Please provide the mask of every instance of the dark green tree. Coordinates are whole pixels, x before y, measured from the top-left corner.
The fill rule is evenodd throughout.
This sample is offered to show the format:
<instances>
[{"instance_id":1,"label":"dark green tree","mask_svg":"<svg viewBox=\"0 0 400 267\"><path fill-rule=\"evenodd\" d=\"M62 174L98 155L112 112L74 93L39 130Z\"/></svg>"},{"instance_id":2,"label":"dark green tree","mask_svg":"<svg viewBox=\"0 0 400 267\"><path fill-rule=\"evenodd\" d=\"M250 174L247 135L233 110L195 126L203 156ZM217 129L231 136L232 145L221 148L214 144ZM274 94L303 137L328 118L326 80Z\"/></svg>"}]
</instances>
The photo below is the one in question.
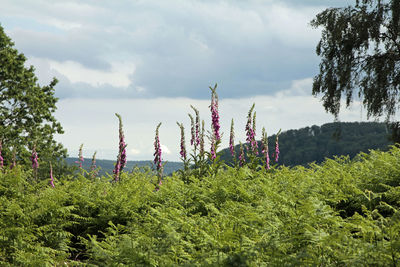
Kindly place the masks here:
<instances>
[{"instance_id":1,"label":"dark green tree","mask_svg":"<svg viewBox=\"0 0 400 267\"><path fill-rule=\"evenodd\" d=\"M43 161L44 167L48 165L44 161L53 160L66 156L66 151L61 144L57 143L54 139L54 135L64 133L60 124L53 115L56 109L56 103L58 99L54 95L54 87L58 81L54 78L48 86L40 86L34 72L34 66L25 67L26 60L25 56L14 48L14 44L9 37L5 34L4 30L0 25L0 139L2 139L3 149L2 153L6 164L10 164L13 151L15 151L17 156L17 164L29 164L31 150L35 144L39 157L39 161Z\"/></svg>"},{"instance_id":2,"label":"dark green tree","mask_svg":"<svg viewBox=\"0 0 400 267\"><path fill-rule=\"evenodd\" d=\"M316 54L322 58L319 67L319 74L315 76L312 89L313 95L323 94L322 98L325 109L337 118L340 110L340 101L343 95L346 100L346 108L352 102L354 93L358 93L358 97L362 100L368 116L377 117L385 114L388 122L394 117L400 101L400 0L356 0L355 5L341 8L329 8L320 13L310 22L314 28L322 27L322 36L316 48ZM396 124L392 123L392 127L396 128Z\"/></svg>"}]
</instances>

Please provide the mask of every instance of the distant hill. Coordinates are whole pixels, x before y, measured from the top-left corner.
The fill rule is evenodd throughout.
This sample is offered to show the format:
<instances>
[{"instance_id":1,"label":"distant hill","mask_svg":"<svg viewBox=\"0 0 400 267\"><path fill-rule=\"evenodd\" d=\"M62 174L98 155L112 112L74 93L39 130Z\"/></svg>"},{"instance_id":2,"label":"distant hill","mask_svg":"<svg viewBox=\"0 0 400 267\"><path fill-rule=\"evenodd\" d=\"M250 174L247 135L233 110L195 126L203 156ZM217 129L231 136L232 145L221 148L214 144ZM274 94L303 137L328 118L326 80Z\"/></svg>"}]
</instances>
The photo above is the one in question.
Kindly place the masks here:
<instances>
[{"instance_id":1,"label":"distant hill","mask_svg":"<svg viewBox=\"0 0 400 267\"><path fill-rule=\"evenodd\" d=\"M105 175L106 173L113 174L114 165L116 161L112 160L108 160L96 159L96 166L101 168L98 175ZM153 161L128 161L126 167L123 169L126 171L132 171L134 167L140 167L138 168L148 167L151 169L153 166ZM168 175L177 170L182 168L183 164L179 162L167 162L164 167L164 174ZM79 166L75 163L79 159L75 157L70 157L65 159L68 165L72 165ZM91 165L91 158L84 158L83 167L85 170L89 170Z\"/></svg>"},{"instance_id":2,"label":"distant hill","mask_svg":"<svg viewBox=\"0 0 400 267\"><path fill-rule=\"evenodd\" d=\"M388 138L390 134L385 123L371 122L336 122L334 123L328 123L321 126L315 126L307 127L296 130L289 130L281 133L279 139L280 153L279 163L286 166L305 165L312 162L320 163L326 158L332 158L333 156L348 155L352 158L360 152L368 152L369 149L374 149L387 150L389 145L393 144ZM228 149L223 149L221 158L227 163L232 162L232 158ZM274 149L276 135L268 136L269 144L269 151L273 153ZM236 156L239 152L239 145L235 146ZM261 155L261 143L258 142L260 150Z\"/></svg>"}]
</instances>

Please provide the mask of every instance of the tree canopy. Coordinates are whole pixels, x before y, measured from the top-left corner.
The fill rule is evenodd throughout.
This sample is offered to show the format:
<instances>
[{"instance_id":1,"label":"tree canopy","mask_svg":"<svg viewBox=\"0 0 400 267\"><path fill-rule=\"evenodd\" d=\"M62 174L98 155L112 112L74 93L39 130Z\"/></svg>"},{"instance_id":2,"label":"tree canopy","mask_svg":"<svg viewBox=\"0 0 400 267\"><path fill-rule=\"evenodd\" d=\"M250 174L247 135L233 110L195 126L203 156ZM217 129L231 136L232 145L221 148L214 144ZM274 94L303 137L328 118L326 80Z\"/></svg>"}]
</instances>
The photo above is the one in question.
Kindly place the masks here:
<instances>
[{"instance_id":1,"label":"tree canopy","mask_svg":"<svg viewBox=\"0 0 400 267\"><path fill-rule=\"evenodd\" d=\"M34 72L35 70L33 66L25 67L26 57L14 48L14 44L4 31L0 25L0 136L3 146L3 155L6 164L10 164L11 155L15 151L17 159L22 163L27 163L30 151L35 144L40 158L44 159L55 158L62 156L66 157L66 151L62 146L54 140L54 135L63 133L63 130L59 122L58 123L53 114L56 109L56 103L58 99L54 95L54 87L57 83L55 77L47 86L40 86Z\"/></svg>"},{"instance_id":2,"label":"tree canopy","mask_svg":"<svg viewBox=\"0 0 400 267\"><path fill-rule=\"evenodd\" d=\"M310 22L314 28L322 27L322 36L316 48L316 54L322 58L319 67L319 74L314 77L312 95L324 94L322 98L325 109L337 118L340 110L340 102L343 95L346 100L346 108L352 102L354 93L357 93L367 110L368 117L386 115L387 121L395 114L400 100L399 96L400 90L400 0L357 0L355 5L341 8L329 8L320 13Z\"/></svg>"}]
</instances>

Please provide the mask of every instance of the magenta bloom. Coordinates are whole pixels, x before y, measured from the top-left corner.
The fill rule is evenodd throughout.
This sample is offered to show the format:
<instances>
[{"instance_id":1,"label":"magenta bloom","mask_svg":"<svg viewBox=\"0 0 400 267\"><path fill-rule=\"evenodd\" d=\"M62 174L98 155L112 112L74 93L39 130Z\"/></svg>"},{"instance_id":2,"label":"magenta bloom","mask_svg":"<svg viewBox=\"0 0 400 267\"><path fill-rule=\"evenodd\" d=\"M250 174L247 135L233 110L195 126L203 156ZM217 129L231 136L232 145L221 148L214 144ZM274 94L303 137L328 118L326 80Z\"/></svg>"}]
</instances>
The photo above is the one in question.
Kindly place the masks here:
<instances>
[{"instance_id":1,"label":"magenta bloom","mask_svg":"<svg viewBox=\"0 0 400 267\"><path fill-rule=\"evenodd\" d=\"M1 154L2 152L2 140L0 140L0 167L1 169L4 165L4 160Z\"/></svg>"},{"instance_id":2,"label":"magenta bloom","mask_svg":"<svg viewBox=\"0 0 400 267\"><path fill-rule=\"evenodd\" d=\"M244 166L245 162L245 158L244 149L242 144L240 141L240 147L239 162L239 166L242 166L240 167Z\"/></svg>"},{"instance_id":3,"label":"magenta bloom","mask_svg":"<svg viewBox=\"0 0 400 267\"><path fill-rule=\"evenodd\" d=\"M255 132L255 112L253 117L252 118L252 113L254 109L255 105L254 103L248 113L246 126L245 131L246 129L246 141L250 144L250 148L254 155L258 155L258 144L255 138L256 133Z\"/></svg>"},{"instance_id":4,"label":"magenta bloom","mask_svg":"<svg viewBox=\"0 0 400 267\"><path fill-rule=\"evenodd\" d=\"M127 146L124 140L124 135L123 130L122 119L120 115L116 113L114 114L118 117L119 123L119 150L117 158L117 163L116 161L115 167L113 171L114 175L114 181L118 181L120 173L126 165L127 158L126 157L126 146Z\"/></svg>"},{"instance_id":5,"label":"magenta bloom","mask_svg":"<svg viewBox=\"0 0 400 267\"><path fill-rule=\"evenodd\" d=\"M186 153L185 138L184 131L184 127L182 122L181 124L177 122L177 124L180 128L181 135L180 148L180 155L183 161L185 161L187 156Z\"/></svg>"},{"instance_id":6,"label":"magenta bloom","mask_svg":"<svg viewBox=\"0 0 400 267\"><path fill-rule=\"evenodd\" d=\"M162 152L159 137L159 128L161 125L161 123L160 122L156 128L156 132L154 144L155 151L153 155L154 155L154 163L156 167L156 169L159 175L160 180L162 176L162 154Z\"/></svg>"},{"instance_id":7,"label":"magenta bloom","mask_svg":"<svg viewBox=\"0 0 400 267\"><path fill-rule=\"evenodd\" d=\"M82 168L82 164L84 161L84 159L82 153L83 144L81 144L79 150L78 159L79 160L74 162L78 164L79 164L79 168L81 169Z\"/></svg>"},{"instance_id":8,"label":"magenta bloom","mask_svg":"<svg viewBox=\"0 0 400 267\"><path fill-rule=\"evenodd\" d=\"M54 188L55 187L53 175L53 172L51 162L50 165L50 185Z\"/></svg>"},{"instance_id":9,"label":"magenta bloom","mask_svg":"<svg viewBox=\"0 0 400 267\"><path fill-rule=\"evenodd\" d=\"M212 127L215 140L215 142L221 141L220 140L221 138L219 130L220 130L219 116L218 107L218 96L216 92L217 85L215 85L214 88L210 88L212 92L211 104L210 107L212 118Z\"/></svg>"},{"instance_id":10,"label":"magenta bloom","mask_svg":"<svg viewBox=\"0 0 400 267\"><path fill-rule=\"evenodd\" d=\"M280 129L276 136L275 149L275 162L278 162L280 152L279 147L279 135L281 131Z\"/></svg>"},{"instance_id":11,"label":"magenta bloom","mask_svg":"<svg viewBox=\"0 0 400 267\"><path fill-rule=\"evenodd\" d=\"M265 128L263 128L262 131L262 143L263 147L262 152L264 154L265 160L265 167L267 170L270 169L270 161L268 147L268 140L267 135L265 131Z\"/></svg>"},{"instance_id":12,"label":"magenta bloom","mask_svg":"<svg viewBox=\"0 0 400 267\"><path fill-rule=\"evenodd\" d=\"M36 146L34 146L32 152L30 159L31 159L32 164L32 168L35 170L37 170L39 166L38 160L38 156L36 150Z\"/></svg>"},{"instance_id":13,"label":"magenta bloom","mask_svg":"<svg viewBox=\"0 0 400 267\"><path fill-rule=\"evenodd\" d=\"M231 125L230 133L229 148L232 156L233 158L235 154L234 147L234 122L232 118Z\"/></svg>"}]
</instances>

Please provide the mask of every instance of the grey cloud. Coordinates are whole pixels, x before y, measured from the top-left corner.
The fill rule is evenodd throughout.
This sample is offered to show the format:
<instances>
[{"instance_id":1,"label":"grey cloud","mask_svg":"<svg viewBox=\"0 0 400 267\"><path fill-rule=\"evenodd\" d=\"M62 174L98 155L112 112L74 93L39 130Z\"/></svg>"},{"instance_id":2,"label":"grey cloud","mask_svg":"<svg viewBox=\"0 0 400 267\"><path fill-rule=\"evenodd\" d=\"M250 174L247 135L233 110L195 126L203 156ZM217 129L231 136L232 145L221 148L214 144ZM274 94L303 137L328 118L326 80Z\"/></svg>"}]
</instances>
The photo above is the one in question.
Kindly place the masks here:
<instances>
[{"instance_id":1,"label":"grey cloud","mask_svg":"<svg viewBox=\"0 0 400 267\"><path fill-rule=\"evenodd\" d=\"M57 87L59 98L77 97L129 97L176 97L209 98L208 86L218 82L220 86L220 96L232 98L264 94L271 95L287 87L292 80L312 77L317 70L318 60L314 52L319 33L309 28L308 23L320 8L313 8L317 1L294 1L286 0L284 5L279 1L154 1L110 2L85 2L83 9L88 15L76 8L78 2L70 1L65 4L66 12L51 5L51 1L42 0L43 12L36 6L31 5L32 11L27 10L21 11L24 15L40 21L45 18L44 24L55 19L82 26L55 33L32 29L10 29L11 35L18 48L28 56L46 58L61 62L69 60L77 62L91 69L107 71L111 68L111 62L126 61L135 64L136 70L130 77L131 85L126 88L117 88L110 85L92 86L85 83L72 83L65 77L59 76L60 83ZM15 17L19 8L9 3L8 8ZM291 9L292 2L303 3ZM138 87L146 88L145 92L137 92Z\"/></svg>"}]
</instances>

